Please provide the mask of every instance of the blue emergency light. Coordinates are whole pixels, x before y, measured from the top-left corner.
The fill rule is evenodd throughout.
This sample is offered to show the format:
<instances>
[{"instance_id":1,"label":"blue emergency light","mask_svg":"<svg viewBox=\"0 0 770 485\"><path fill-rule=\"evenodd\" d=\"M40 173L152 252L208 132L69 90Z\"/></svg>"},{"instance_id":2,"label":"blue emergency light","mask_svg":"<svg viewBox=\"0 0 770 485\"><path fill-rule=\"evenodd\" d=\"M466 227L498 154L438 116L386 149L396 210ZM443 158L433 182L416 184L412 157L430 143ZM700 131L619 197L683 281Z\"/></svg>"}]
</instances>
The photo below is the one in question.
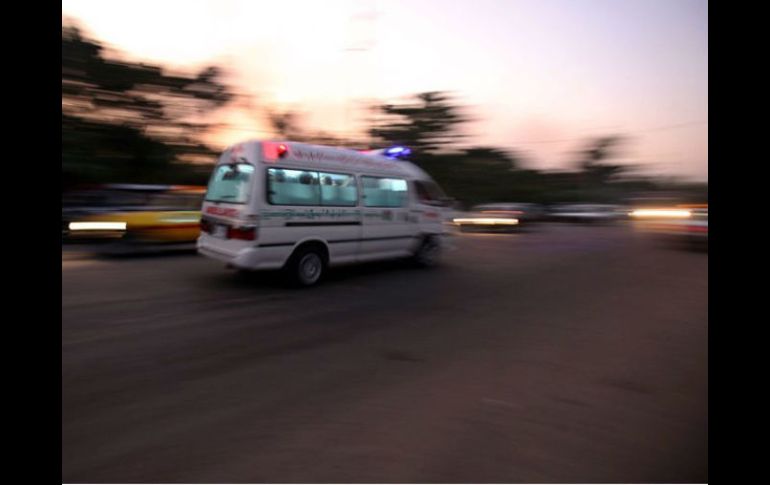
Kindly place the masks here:
<instances>
[{"instance_id":1,"label":"blue emergency light","mask_svg":"<svg viewBox=\"0 0 770 485\"><path fill-rule=\"evenodd\" d=\"M389 158L397 159L398 158L403 158L411 154L411 150L407 147L401 146L394 146L389 148L385 149L383 155Z\"/></svg>"}]
</instances>

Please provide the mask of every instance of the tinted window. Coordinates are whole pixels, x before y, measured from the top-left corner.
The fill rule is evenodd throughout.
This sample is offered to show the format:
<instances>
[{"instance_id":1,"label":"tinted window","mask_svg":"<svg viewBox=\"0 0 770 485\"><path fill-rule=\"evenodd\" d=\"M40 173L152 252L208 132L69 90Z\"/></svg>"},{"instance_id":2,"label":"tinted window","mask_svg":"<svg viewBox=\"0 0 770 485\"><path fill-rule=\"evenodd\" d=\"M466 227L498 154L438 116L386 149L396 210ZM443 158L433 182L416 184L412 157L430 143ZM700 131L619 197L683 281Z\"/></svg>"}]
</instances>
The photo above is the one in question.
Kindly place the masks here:
<instances>
[{"instance_id":1,"label":"tinted window","mask_svg":"<svg viewBox=\"0 0 770 485\"><path fill-rule=\"evenodd\" d=\"M364 176L362 179L364 198L364 205L367 207L402 207L407 205L407 184L405 180L401 179L370 177Z\"/></svg>"},{"instance_id":2,"label":"tinted window","mask_svg":"<svg viewBox=\"0 0 770 485\"><path fill-rule=\"evenodd\" d=\"M320 205L320 197L319 176L317 172L274 168L268 168L268 199L269 203L277 205Z\"/></svg>"},{"instance_id":3,"label":"tinted window","mask_svg":"<svg viewBox=\"0 0 770 485\"><path fill-rule=\"evenodd\" d=\"M250 185L251 176L254 171L254 167L248 164L234 164L230 165L219 165L214 172L208 186L206 196L206 200L211 201L235 203L244 203L248 200L251 184Z\"/></svg>"},{"instance_id":4,"label":"tinted window","mask_svg":"<svg viewBox=\"0 0 770 485\"><path fill-rule=\"evenodd\" d=\"M350 175L326 173L319 173L321 193L321 204L325 206L356 206L358 197L355 178Z\"/></svg>"},{"instance_id":5,"label":"tinted window","mask_svg":"<svg viewBox=\"0 0 770 485\"><path fill-rule=\"evenodd\" d=\"M429 181L415 181L414 184L418 199L423 203L434 205L443 205L446 200L446 196L439 186L433 182Z\"/></svg>"}]
</instances>

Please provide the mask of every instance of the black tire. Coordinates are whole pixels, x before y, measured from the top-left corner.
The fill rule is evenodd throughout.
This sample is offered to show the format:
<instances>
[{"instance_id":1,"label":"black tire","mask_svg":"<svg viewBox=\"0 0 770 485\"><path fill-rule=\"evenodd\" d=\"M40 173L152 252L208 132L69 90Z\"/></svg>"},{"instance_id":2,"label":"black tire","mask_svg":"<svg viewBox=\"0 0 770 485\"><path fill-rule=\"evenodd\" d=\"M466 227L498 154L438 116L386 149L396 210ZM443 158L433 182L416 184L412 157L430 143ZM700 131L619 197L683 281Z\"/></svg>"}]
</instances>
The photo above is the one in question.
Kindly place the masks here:
<instances>
[{"instance_id":1,"label":"black tire","mask_svg":"<svg viewBox=\"0 0 770 485\"><path fill-rule=\"evenodd\" d=\"M419 267L426 268L431 268L438 265L441 254L441 245L439 239L435 236L426 236L422 240L417 249L412 257L412 261Z\"/></svg>"},{"instance_id":2,"label":"black tire","mask_svg":"<svg viewBox=\"0 0 770 485\"><path fill-rule=\"evenodd\" d=\"M326 263L325 255L321 249L316 247L307 247L299 250L291 257L285 269L286 275L289 281L293 286L308 287L315 285L320 282L325 272L327 264Z\"/></svg>"}]
</instances>

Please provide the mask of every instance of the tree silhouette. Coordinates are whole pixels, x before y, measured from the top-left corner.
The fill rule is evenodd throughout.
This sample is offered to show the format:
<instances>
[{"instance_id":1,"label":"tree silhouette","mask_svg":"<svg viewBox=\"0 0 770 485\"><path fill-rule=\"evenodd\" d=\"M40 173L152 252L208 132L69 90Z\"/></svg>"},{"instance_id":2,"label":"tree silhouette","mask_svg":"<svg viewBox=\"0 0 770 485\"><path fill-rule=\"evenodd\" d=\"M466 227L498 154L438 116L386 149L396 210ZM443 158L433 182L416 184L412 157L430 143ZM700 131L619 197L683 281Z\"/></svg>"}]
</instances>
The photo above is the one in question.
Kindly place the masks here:
<instances>
[{"instance_id":1,"label":"tree silhouette","mask_svg":"<svg viewBox=\"0 0 770 485\"><path fill-rule=\"evenodd\" d=\"M368 133L378 142L384 144L402 144L410 147L415 155L435 153L442 148L448 147L462 136L458 132L459 125L469 120L461 114L461 109L449 94L444 92L426 92L417 94L411 99L405 103L397 105L393 104L374 105L375 119Z\"/></svg>"},{"instance_id":2,"label":"tree silhouette","mask_svg":"<svg viewBox=\"0 0 770 485\"><path fill-rule=\"evenodd\" d=\"M174 75L166 73L158 66L126 61L107 56L105 48L96 40L86 38L75 25L62 24L62 166L64 178L69 182L142 181L151 182L168 173L171 163L214 155L213 150L200 142L200 135L211 126L207 114L229 102L233 95L221 80L222 74L218 67L208 67L193 75Z\"/></svg>"},{"instance_id":3,"label":"tree silhouette","mask_svg":"<svg viewBox=\"0 0 770 485\"><path fill-rule=\"evenodd\" d=\"M610 135L591 140L586 148L580 152L579 159L577 164L583 175L584 182L590 187L594 187L606 184L614 177L618 176L625 170L625 166L604 163L600 163L616 156L618 152L618 146L622 143L623 139L620 135Z\"/></svg>"}]
</instances>

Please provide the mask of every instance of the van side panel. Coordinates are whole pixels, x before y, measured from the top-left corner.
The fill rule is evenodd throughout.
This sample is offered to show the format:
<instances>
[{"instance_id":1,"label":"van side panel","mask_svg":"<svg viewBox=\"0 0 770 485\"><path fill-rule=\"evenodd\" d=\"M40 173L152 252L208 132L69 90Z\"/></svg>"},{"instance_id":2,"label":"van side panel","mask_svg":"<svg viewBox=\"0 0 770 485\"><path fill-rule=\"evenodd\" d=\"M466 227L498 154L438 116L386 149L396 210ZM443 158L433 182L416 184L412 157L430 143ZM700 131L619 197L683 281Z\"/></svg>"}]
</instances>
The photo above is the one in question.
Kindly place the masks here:
<instances>
[{"instance_id":1,"label":"van side panel","mask_svg":"<svg viewBox=\"0 0 770 485\"><path fill-rule=\"evenodd\" d=\"M361 176L362 198L363 227L359 261L363 261L405 256L409 255L417 227L410 218L410 182L406 177L400 176L379 177L365 174ZM407 192L401 193L379 188L378 184L379 180L390 181L403 181Z\"/></svg>"},{"instance_id":2,"label":"van side panel","mask_svg":"<svg viewBox=\"0 0 770 485\"><path fill-rule=\"evenodd\" d=\"M329 255L329 263L333 265L355 261L358 254L361 234L361 212L356 199L354 206L334 206L332 198L329 205L320 205L321 186L317 178L313 178L311 183L306 185L293 183L289 179L280 181L269 175L279 173L323 173L323 169L314 168L307 164L299 165L295 163L263 163L261 168L263 183L260 189L260 246L267 261L272 265L283 265L297 246L303 242L314 240L322 242L326 245ZM302 205L310 197L318 203L311 205ZM275 203L289 198L297 203L284 203ZM355 176L352 172L333 171L345 175ZM326 191L326 195L335 195L330 191Z\"/></svg>"}]
</instances>

